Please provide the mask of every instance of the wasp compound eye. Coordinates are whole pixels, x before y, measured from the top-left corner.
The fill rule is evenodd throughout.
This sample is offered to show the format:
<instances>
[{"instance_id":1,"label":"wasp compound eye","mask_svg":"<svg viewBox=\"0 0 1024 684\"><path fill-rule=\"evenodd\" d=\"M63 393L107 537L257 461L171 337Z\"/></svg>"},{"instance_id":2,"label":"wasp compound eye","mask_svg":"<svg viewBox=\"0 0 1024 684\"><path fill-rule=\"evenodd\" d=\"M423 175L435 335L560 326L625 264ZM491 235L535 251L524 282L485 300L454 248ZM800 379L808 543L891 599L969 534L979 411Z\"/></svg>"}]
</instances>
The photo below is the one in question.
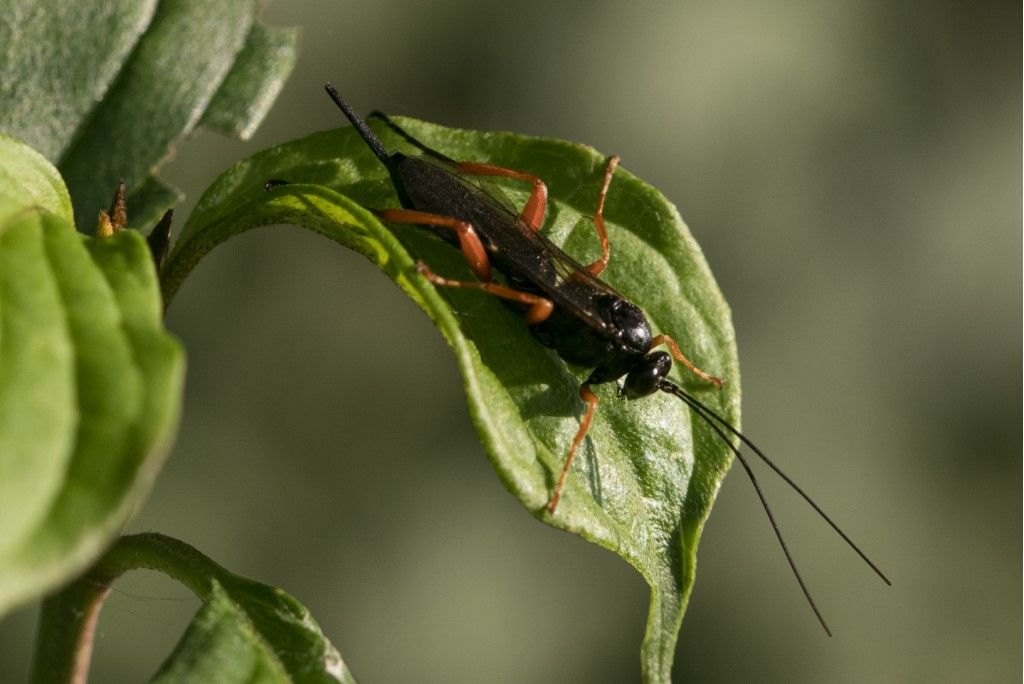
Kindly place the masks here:
<instances>
[{"instance_id":1,"label":"wasp compound eye","mask_svg":"<svg viewBox=\"0 0 1024 684\"><path fill-rule=\"evenodd\" d=\"M660 381L671 370L672 362L669 353L658 351L647 355L642 362L626 376L622 392L627 399L635 399L649 395L658 390Z\"/></svg>"}]
</instances>

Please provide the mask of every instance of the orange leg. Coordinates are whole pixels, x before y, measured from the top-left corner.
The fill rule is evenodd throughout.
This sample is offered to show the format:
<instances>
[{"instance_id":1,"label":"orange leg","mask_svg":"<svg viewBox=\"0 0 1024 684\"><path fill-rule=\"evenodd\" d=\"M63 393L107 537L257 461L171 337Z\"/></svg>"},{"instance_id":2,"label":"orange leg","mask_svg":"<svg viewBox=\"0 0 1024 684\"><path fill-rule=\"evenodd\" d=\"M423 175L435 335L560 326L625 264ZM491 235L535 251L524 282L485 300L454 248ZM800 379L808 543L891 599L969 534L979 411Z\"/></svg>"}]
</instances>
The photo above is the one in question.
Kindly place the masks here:
<instances>
[{"instance_id":1,"label":"orange leg","mask_svg":"<svg viewBox=\"0 0 1024 684\"><path fill-rule=\"evenodd\" d=\"M594 216L594 225L600 242L603 255L585 268L588 272L595 277L600 275L609 263L610 247L603 216L604 204L614 171L621 159L614 154L608 161Z\"/></svg>"},{"instance_id":2,"label":"orange leg","mask_svg":"<svg viewBox=\"0 0 1024 684\"><path fill-rule=\"evenodd\" d=\"M459 170L470 175L505 177L532 182L533 186L530 196L520 215L522 219L535 231L540 230L543 224L548 196L548 189L543 180L531 174L488 164L469 162L459 162L458 166Z\"/></svg>"},{"instance_id":3,"label":"orange leg","mask_svg":"<svg viewBox=\"0 0 1024 684\"><path fill-rule=\"evenodd\" d=\"M681 351L678 345L672 338L667 335L662 334L657 336L652 340L651 349L664 343L669 349L673 357L684 365L690 371L702 379L719 387L723 387L725 383L722 379L707 373L694 365Z\"/></svg>"},{"instance_id":4,"label":"orange leg","mask_svg":"<svg viewBox=\"0 0 1024 684\"><path fill-rule=\"evenodd\" d=\"M452 217L448 217L419 211L403 209L376 210L375 214L383 221L391 223L398 223L426 225L451 229L457 234L461 250L473 273L482 281L487 282L491 281L491 265L484 246L472 226L468 223Z\"/></svg>"},{"instance_id":5,"label":"orange leg","mask_svg":"<svg viewBox=\"0 0 1024 684\"><path fill-rule=\"evenodd\" d=\"M547 506L549 513L554 514L560 500L561 493L577 451L589 429L598 401L597 395L592 392L587 384L583 384L580 389L580 397L586 402L587 406L576 435L571 445L558 480L551 493Z\"/></svg>"},{"instance_id":6,"label":"orange leg","mask_svg":"<svg viewBox=\"0 0 1024 684\"><path fill-rule=\"evenodd\" d=\"M415 270L437 286L456 288L482 290L501 298L521 303L529 307L526 312L525 318L527 325L534 325L542 322L550 316L554 308L553 302L543 297L529 293L516 290L499 284L488 282L462 281L447 279L432 272L424 262L417 262Z\"/></svg>"}]
</instances>

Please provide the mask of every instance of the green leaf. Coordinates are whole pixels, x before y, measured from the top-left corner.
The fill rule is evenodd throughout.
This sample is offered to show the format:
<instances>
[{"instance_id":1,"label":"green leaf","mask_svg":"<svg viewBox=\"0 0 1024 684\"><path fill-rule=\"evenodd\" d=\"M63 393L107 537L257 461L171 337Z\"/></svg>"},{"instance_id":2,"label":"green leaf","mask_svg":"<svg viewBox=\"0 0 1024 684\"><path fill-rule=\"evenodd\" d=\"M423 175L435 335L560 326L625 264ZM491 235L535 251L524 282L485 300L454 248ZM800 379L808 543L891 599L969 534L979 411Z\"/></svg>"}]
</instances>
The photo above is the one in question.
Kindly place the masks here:
<instances>
[{"instance_id":1,"label":"green leaf","mask_svg":"<svg viewBox=\"0 0 1024 684\"><path fill-rule=\"evenodd\" d=\"M255 628L240 607L232 601L215 581L211 592L172 654L151 681L160 684L170 684L176 682L240 682L289 682L288 677L266 643L259 638Z\"/></svg>"},{"instance_id":2,"label":"green leaf","mask_svg":"<svg viewBox=\"0 0 1024 684\"><path fill-rule=\"evenodd\" d=\"M122 537L83 575L43 601L34 663L33 681L39 684L86 680L98 613L115 580L126 572L137 569L159 570L184 584L204 602L180 641L152 680L160 683L178 682L231 683L235 682L356 683L344 661L305 607L285 592L230 572L188 544L161 534L147 533Z\"/></svg>"},{"instance_id":3,"label":"green leaf","mask_svg":"<svg viewBox=\"0 0 1024 684\"><path fill-rule=\"evenodd\" d=\"M66 218L35 207L12 211L9 202L0 201L0 275L0 536L0 613L47 591L89 565L118 532L151 483L170 442L179 412L184 361L180 345L163 329L161 300L152 258L144 238L134 231L122 231L107 239L82 238ZM11 169L6 154L0 156L0 169Z\"/></svg>"},{"instance_id":4,"label":"green leaf","mask_svg":"<svg viewBox=\"0 0 1024 684\"><path fill-rule=\"evenodd\" d=\"M403 226L389 231L362 207L398 206L384 169L349 128L319 134L265 151L227 171L203 196L189 220L162 275L167 302L195 263L217 244L235 234L264 224L289 223L305 226L365 255L423 307L452 347L464 378L470 411L488 455L503 483L535 517L610 549L631 563L652 587L647 628L640 656L646 681L668 681L680 622L693 583L697 541L732 456L726 445L673 397L661 394L633 402L616 399L614 386L599 386L600 405L555 517L546 514L545 505L583 411L578 389L589 369L571 368L530 336L519 314L484 293L437 289L412 271L415 259L422 259L441 275L464 279L473 277L457 251L422 228ZM603 278L645 309L656 331L674 335L693 362L728 381L725 391L711 388L685 373L673 372L681 384L737 426L739 419L738 365L730 315L705 261L674 207L658 192L620 168L611 185L605 214L613 255ZM551 195L546 232L584 263L600 254L591 219L606 159L594 150L577 144L501 133L469 133L402 118L401 122L421 139L454 158L488 162L537 174L548 183ZM262 183L272 177L293 183L265 193ZM519 203L526 199L525 187L503 184ZM401 148L400 141L384 132L385 142Z\"/></svg>"},{"instance_id":5,"label":"green leaf","mask_svg":"<svg viewBox=\"0 0 1024 684\"><path fill-rule=\"evenodd\" d=\"M126 181L130 197L129 218L158 216L178 195L139 191L156 187L152 175L177 143L197 125L211 105L210 124L236 135L248 135L261 120L294 63L294 33L255 25L256 0L141 0L0 0L0 127L0 131L27 142L60 167L73 200L78 228L91 233L97 212L106 207L120 178Z\"/></svg>"},{"instance_id":6,"label":"green leaf","mask_svg":"<svg viewBox=\"0 0 1024 684\"><path fill-rule=\"evenodd\" d=\"M0 133L0 223L10 214L27 208L38 207L62 217L70 222L72 218L71 200L58 172L44 157L27 145Z\"/></svg>"},{"instance_id":7,"label":"green leaf","mask_svg":"<svg viewBox=\"0 0 1024 684\"><path fill-rule=\"evenodd\" d=\"M355 684L355 679L332 644L325 637L307 609L284 591L230 573L218 566L209 582L210 588L203 605L181 640L152 681L164 684L179 682L208 682L212 683L253 682L339 682Z\"/></svg>"},{"instance_id":8,"label":"green leaf","mask_svg":"<svg viewBox=\"0 0 1024 684\"><path fill-rule=\"evenodd\" d=\"M234 66L224 81L203 117L202 124L227 134L247 140L252 135L273 103L294 65L297 55L298 31L294 29L277 29L254 24L243 49L239 54Z\"/></svg>"},{"instance_id":9,"label":"green leaf","mask_svg":"<svg viewBox=\"0 0 1024 684\"><path fill-rule=\"evenodd\" d=\"M104 97L152 19L158 0L82 0L74 2L55 0L0 0L0 46L4 46L0 53L0 131L24 141L52 161L60 159L91 109Z\"/></svg>"},{"instance_id":10,"label":"green leaf","mask_svg":"<svg viewBox=\"0 0 1024 684\"><path fill-rule=\"evenodd\" d=\"M154 226L167 209L171 208L183 199L183 194L176 189L169 186L151 175L142 185L134 190L127 198L126 206L134 208L128 217L132 226L150 229Z\"/></svg>"}]
</instances>

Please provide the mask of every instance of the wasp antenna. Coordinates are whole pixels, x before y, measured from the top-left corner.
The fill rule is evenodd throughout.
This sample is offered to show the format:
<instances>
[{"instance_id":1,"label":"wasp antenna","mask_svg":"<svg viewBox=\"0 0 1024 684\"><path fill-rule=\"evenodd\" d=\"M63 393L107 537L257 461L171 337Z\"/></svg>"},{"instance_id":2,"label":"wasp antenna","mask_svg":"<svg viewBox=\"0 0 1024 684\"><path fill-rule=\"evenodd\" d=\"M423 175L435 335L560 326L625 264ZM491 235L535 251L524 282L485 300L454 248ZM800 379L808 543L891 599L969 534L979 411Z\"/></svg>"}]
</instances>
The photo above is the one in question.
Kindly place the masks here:
<instances>
[{"instance_id":1,"label":"wasp antenna","mask_svg":"<svg viewBox=\"0 0 1024 684\"><path fill-rule=\"evenodd\" d=\"M714 420L753 450L758 457L806 501L888 586L892 586L892 582L868 556L808 494L755 444L727 421L697 399L669 381L663 379L660 389L681 399L685 402L706 421Z\"/></svg>"},{"instance_id":2,"label":"wasp antenna","mask_svg":"<svg viewBox=\"0 0 1024 684\"><path fill-rule=\"evenodd\" d=\"M391 156L386 149L381 141L365 121L340 95L334 86L329 82L324 84L324 88L327 93L356 129L364 140L381 162L387 165Z\"/></svg>"},{"instance_id":3,"label":"wasp antenna","mask_svg":"<svg viewBox=\"0 0 1024 684\"><path fill-rule=\"evenodd\" d=\"M780 528L755 475L749 464L738 448L734 446L727 436L715 422L699 408L700 404L682 389L670 382L663 379L659 387L663 391L672 394L680 399L685 403L706 423L711 427L722 440L733 452L746 472L766 513L771 525L794 575L808 603L828 637L833 635L809 591L800 573L784 539Z\"/></svg>"}]
</instances>

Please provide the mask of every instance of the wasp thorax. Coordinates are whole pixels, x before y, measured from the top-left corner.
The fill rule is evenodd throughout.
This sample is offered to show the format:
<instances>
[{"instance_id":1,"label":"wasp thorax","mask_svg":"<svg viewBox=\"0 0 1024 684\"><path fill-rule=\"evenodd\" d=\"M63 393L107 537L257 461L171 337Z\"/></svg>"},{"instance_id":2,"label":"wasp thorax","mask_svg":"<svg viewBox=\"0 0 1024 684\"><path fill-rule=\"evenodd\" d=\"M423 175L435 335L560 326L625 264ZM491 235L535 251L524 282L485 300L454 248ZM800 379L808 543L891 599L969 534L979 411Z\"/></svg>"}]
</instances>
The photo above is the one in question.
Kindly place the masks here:
<instances>
[{"instance_id":1,"label":"wasp thorax","mask_svg":"<svg viewBox=\"0 0 1024 684\"><path fill-rule=\"evenodd\" d=\"M619 332L619 336L624 345L631 350L645 351L651 347L652 333L648 322L642 311L632 303L624 299L618 299L612 307L611 314L614 324Z\"/></svg>"}]
</instances>

